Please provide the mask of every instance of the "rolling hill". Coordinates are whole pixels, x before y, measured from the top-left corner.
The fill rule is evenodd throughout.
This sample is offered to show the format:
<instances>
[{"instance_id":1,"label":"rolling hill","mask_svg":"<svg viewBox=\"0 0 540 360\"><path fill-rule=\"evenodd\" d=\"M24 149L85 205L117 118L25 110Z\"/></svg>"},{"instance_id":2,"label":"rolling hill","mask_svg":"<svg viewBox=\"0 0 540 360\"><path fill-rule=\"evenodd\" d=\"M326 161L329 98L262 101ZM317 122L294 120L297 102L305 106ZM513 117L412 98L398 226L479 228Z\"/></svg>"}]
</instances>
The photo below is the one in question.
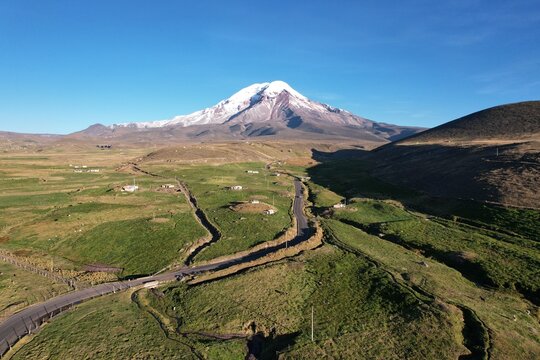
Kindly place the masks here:
<instances>
[{"instance_id":1,"label":"rolling hill","mask_svg":"<svg viewBox=\"0 0 540 360\"><path fill-rule=\"evenodd\" d=\"M521 103L499 106L474 113L402 140L382 146L370 153L369 157L374 163L373 173L379 178L434 195L490 202L518 207L540 208L540 198L540 101L530 101Z\"/></svg>"},{"instance_id":2,"label":"rolling hill","mask_svg":"<svg viewBox=\"0 0 540 360\"><path fill-rule=\"evenodd\" d=\"M479 111L468 115L406 138L402 139L399 143L404 144L455 141L486 141L491 140L498 141L516 141L531 140L540 138L540 101L530 101L498 106Z\"/></svg>"}]
</instances>

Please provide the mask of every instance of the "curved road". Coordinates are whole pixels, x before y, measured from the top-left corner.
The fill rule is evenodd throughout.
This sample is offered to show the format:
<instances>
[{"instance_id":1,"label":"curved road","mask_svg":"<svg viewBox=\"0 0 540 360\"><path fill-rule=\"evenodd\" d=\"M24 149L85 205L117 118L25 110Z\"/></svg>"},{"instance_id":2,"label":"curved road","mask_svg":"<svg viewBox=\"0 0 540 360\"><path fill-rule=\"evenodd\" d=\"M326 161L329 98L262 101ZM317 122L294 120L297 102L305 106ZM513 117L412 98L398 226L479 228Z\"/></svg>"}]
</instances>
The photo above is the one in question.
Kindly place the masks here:
<instances>
[{"instance_id":1,"label":"curved road","mask_svg":"<svg viewBox=\"0 0 540 360\"><path fill-rule=\"evenodd\" d=\"M282 244L271 247L243 256L222 262L180 269L158 275L145 277L132 280L106 283L82 290L74 291L28 307L12 315L0 323L0 358L22 337L38 329L41 324L56 315L82 302L93 298L142 285L148 282L159 281L169 281L185 275L226 268L237 264L254 260L276 251L289 245L293 246L309 238L312 230L309 228L307 219L303 211L304 208L301 183L297 178L294 182L295 190L295 196L293 206L293 212L297 222L297 236L286 244Z\"/></svg>"}]
</instances>

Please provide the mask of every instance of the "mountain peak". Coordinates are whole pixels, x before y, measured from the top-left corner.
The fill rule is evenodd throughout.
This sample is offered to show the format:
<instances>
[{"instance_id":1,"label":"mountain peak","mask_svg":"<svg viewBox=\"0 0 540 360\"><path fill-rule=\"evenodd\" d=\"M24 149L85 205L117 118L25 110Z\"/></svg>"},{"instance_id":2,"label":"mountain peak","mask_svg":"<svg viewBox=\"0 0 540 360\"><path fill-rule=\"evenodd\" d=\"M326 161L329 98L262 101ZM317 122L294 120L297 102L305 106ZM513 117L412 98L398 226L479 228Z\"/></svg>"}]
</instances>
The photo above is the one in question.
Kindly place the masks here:
<instances>
[{"instance_id":1,"label":"mountain peak","mask_svg":"<svg viewBox=\"0 0 540 360\"><path fill-rule=\"evenodd\" d=\"M288 84L285 82L280 80L276 80L266 84L268 85L266 87L263 91L265 95L270 96L276 96L283 92L283 91L287 91L289 94L302 99L307 100L307 98L295 90Z\"/></svg>"},{"instance_id":2,"label":"mountain peak","mask_svg":"<svg viewBox=\"0 0 540 360\"><path fill-rule=\"evenodd\" d=\"M213 106L185 115L176 116L171 119L147 122L138 122L112 125L109 129L126 128L123 132L140 129L165 128L169 131L174 131L179 128L201 125L209 126L216 125L222 129L226 128L233 133L240 133L249 136L269 135L276 134L283 130L288 131L292 129L318 134L326 133L349 137L352 131L357 131L360 136L371 138L375 141L382 141L395 135L400 135L403 129L396 129L375 123L346 111L318 102L312 101L295 90L286 82L279 80L268 82L251 84Z\"/></svg>"},{"instance_id":3,"label":"mountain peak","mask_svg":"<svg viewBox=\"0 0 540 360\"><path fill-rule=\"evenodd\" d=\"M253 84L242 89L227 99L222 101L223 104L241 104L258 100L260 97L265 96L272 98L277 96L285 91L297 98L304 100L307 100L307 98L295 90L288 84L286 82L279 80L270 82L258 83Z\"/></svg>"}]
</instances>

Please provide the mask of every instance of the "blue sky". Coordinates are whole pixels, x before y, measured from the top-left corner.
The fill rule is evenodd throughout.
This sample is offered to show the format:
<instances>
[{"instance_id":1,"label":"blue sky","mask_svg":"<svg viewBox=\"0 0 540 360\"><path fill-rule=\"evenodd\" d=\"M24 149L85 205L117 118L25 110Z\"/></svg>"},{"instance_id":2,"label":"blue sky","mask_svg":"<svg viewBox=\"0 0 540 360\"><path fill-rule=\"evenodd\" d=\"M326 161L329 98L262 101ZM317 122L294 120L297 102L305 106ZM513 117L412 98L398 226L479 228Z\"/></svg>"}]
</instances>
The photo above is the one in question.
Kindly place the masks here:
<instances>
[{"instance_id":1,"label":"blue sky","mask_svg":"<svg viewBox=\"0 0 540 360\"><path fill-rule=\"evenodd\" d=\"M256 82L283 80L306 96L378 121L431 127L468 113L499 104L540 98L540 4L537 0L524 1L472 0L440 1L425 0L397 1L204 1L55 1L1 0L0 5L0 130L28 132L69 133L97 123L158 120L195 111L212 105L243 87Z\"/></svg>"}]
</instances>

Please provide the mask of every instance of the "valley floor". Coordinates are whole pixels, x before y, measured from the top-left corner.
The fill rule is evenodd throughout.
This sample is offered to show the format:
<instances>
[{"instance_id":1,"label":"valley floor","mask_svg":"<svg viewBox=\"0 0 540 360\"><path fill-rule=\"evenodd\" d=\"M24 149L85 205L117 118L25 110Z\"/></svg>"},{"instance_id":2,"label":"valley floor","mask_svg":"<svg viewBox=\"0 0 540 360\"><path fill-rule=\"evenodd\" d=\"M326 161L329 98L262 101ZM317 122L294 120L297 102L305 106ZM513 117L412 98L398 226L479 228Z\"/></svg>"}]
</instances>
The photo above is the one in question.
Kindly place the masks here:
<instances>
[{"instance_id":1,"label":"valley floor","mask_svg":"<svg viewBox=\"0 0 540 360\"><path fill-rule=\"evenodd\" d=\"M93 358L97 359L132 358L240 359L250 352L261 359L286 358L419 359L537 359L540 355L540 213L532 210L520 210L429 197L373 179L365 162L334 160L314 165L310 161L284 160L220 163L202 162L168 162L161 158L143 157L143 152L94 152L79 154L30 154L0 157L0 209L0 248L20 260L87 285L110 280L150 274L186 261L192 246L209 235L194 215L193 210L177 187L180 182L189 189L199 208L220 233L216 241L193 257L195 264L247 250L283 236L292 225L293 176L304 177L310 205L306 211L324 230L323 245L300 254L202 283L186 281L164 284L156 289L140 289L90 300L56 318L9 355L14 359ZM40 276L0 263L0 301L7 315L27 305L69 290L66 286L43 281ZM100 169L99 173L74 172L73 158L80 159L77 165ZM121 187L135 182L140 188L134 193L121 192ZM264 214L264 209L274 209L273 215ZM91 264L101 271L88 271Z\"/></svg>"}]
</instances>

